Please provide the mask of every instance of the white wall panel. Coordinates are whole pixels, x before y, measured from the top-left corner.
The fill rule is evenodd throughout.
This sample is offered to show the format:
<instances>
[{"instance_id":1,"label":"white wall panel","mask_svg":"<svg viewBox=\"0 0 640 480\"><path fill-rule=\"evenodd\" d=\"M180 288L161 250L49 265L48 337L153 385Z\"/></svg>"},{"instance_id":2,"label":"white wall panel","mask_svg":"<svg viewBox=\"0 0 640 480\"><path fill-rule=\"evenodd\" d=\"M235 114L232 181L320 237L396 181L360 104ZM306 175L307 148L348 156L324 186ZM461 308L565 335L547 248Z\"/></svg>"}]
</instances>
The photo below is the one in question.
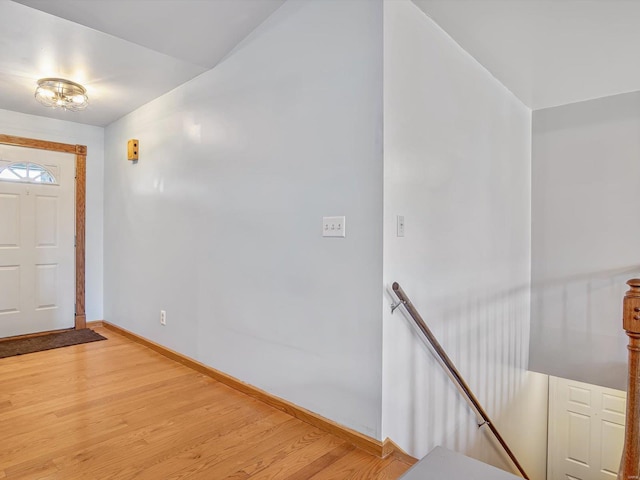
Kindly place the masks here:
<instances>
[{"instance_id":1,"label":"white wall panel","mask_svg":"<svg viewBox=\"0 0 640 480\"><path fill-rule=\"evenodd\" d=\"M284 4L218 66L107 127L105 174L105 291L106 319L375 438L380 436L381 398L382 158L382 0L292 1ZM347 238L321 238L322 216L346 215ZM140 160L129 163L124 156L128 138L140 139ZM159 310L167 311L167 327L160 327Z\"/></svg>"},{"instance_id":2,"label":"white wall panel","mask_svg":"<svg viewBox=\"0 0 640 480\"><path fill-rule=\"evenodd\" d=\"M622 298L627 289L626 280L640 275L640 252L634 240L640 233L640 226L634 207L640 200L640 191L637 187L637 180L640 176L640 143L637 138L640 127L640 93L636 92L537 111L533 113L532 272L531 369L548 374L621 390L626 388L627 356L627 339L622 328Z\"/></svg>"},{"instance_id":3,"label":"white wall panel","mask_svg":"<svg viewBox=\"0 0 640 480\"><path fill-rule=\"evenodd\" d=\"M533 478L545 478L547 377L527 373L529 338L531 112L409 0L386 0L384 14L384 283L387 288L395 281L400 282ZM503 468L513 469L485 429L478 429L475 415L403 314L390 314L389 305L394 295L386 291L384 302L383 393L383 433L420 458L438 444ZM396 215L405 216L405 236L396 236Z\"/></svg>"}]
</instances>

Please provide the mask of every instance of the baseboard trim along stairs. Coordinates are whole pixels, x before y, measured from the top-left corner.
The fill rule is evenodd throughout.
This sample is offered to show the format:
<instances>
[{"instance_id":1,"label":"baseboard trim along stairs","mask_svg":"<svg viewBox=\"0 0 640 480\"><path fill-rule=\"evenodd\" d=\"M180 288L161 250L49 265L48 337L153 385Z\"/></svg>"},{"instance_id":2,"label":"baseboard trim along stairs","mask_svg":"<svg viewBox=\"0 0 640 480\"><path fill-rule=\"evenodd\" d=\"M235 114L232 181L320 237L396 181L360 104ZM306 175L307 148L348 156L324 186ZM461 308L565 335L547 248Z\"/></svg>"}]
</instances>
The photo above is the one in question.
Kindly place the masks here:
<instances>
[{"instance_id":1,"label":"baseboard trim along stairs","mask_svg":"<svg viewBox=\"0 0 640 480\"><path fill-rule=\"evenodd\" d=\"M389 438L383 441L378 440L346 427L247 383L195 360L118 326L106 321L87 322L87 327L103 327L151 349L162 355L216 380L230 387L265 403L298 419L334 435L369 453L384 459L391 455L406 463L412 465L418 461L406 453Z\"/></svg>"},{"instance_id":2,"label":"baseboard trim along stairs","mask_svg":"<svg viewBox=\"0 0 640 480\"><path fill-rule=\"evenodd\" d=\"M436 447L425 457L417 463L402 476L398 480L519 480L523 480L517 476L463 455L459 453L454 452L442 447Z\"/></svg>"}]
</instances>

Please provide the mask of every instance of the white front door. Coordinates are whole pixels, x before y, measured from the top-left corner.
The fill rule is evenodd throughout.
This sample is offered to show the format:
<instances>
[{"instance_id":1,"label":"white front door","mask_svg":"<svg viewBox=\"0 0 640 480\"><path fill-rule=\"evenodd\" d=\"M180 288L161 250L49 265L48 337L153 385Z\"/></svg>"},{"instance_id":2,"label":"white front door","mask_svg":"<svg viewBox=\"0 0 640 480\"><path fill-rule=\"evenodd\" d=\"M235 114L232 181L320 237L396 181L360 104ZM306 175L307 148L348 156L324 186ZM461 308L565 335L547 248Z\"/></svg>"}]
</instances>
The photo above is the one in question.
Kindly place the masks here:
<instances>
[{"instance_id":1,"label":"white front door","mask_svg":"<svg viewBox=\"0 0 640 480\"><path fill-rule=\"evenodd\" d=\"M75 156L70 154L2 145L0 149L0 337L5 337L73 327L75 320Z\"/></svg>"},{"instance_id":2,"label":"white front door","mask_svg":"<svg viewBox=\"0 0 640 480\"><path fill-rule=\"evenodd\" d=\"M550 377L549 402L548 480L615 480L620 464L624 439L626 392L556 377Z\"/></svg>"}]
</instances>

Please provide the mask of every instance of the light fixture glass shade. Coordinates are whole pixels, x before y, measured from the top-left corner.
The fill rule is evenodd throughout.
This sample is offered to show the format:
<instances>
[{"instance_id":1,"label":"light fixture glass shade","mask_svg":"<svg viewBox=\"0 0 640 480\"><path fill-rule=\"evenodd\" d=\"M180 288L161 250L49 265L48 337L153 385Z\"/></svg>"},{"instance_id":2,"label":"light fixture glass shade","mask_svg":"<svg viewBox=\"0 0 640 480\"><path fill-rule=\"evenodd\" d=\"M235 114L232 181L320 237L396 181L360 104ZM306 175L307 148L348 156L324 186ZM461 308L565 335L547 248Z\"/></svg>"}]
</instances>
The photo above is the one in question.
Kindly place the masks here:
<instances>
[{"instance_id":1,"label":"light fixture glass shade","mask_svg":"<svg viewBox=\"0 0 640 480\"><path fill-rule=\"evenodd\" d=\"M38 102L48 107L76 111L84 110L88 105L88 97L86 94L86 89L82 86L74 82L65 79L57 78L43 78L38 81L38 86L35 92L35 97Z\"/></svg>"}]
</instances>

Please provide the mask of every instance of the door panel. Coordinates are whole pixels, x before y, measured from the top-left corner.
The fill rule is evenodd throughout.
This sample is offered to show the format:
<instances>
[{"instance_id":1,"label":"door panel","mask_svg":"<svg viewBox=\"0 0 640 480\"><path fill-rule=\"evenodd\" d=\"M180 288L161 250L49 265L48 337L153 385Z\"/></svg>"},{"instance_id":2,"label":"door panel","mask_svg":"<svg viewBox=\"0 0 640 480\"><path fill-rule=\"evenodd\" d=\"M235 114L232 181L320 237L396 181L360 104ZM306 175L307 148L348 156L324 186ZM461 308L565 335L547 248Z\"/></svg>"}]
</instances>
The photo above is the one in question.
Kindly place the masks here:
<instances>
[{"instance_id":1,"label":"door panel","mask_svg":"<svg viewBox=\"0 0 640 480\"><path fill-rule=\"evenodd\" d=\"M607 473L615 478L620 467L621 452L623 448L624 436L624 426L619 424L602 420L601 443L601 469L605 474Z\"/></svg>"},{"instance_id":2,"label":"door panel","mask_svg":"<svg viewBox=\"0 0 640 480\"><path fill-rule=\"evenodd\" d=\"M20 197L16 194L0 194L0 224L3 228L0 228L0 247L18 247L19 243L19 238L20 224L19 213Z\"/></svg>"},{"instance_id":3,"label":"door panel","mask_svg":"<svg viewBox=\"0 0 640 480\"><path fill-rule=\"evenodd\" d=\"M5 337L73 327L75 322L75 155L64 153L44 151L21 147L1 146L0 151L2 161L0 169L16 162L30 162L45 166L55 177L57 184L34 184L15 181L0 181L0 337Z\"/></svg>"},{"instance_id":4,"label":"door panel","mask_svg":"<svg viewBox=\"0 0 640 480\"><path fill-rule=\"evenodd\" d=\"M612 480L616 478L623 449L626 396L625 392L555 377L550 377L548 469L548 480Z\"/></svg>"},{"instance_id":5,"label":"door panel","mask_svg":"<svg viewBox=\"0 0 640 480\"><path fill-rule=\"evenodd\" d=\"M0 266L0 314L6 314L18 312L20 308L20 266Z\"/></svg>"},{"instance_id":6,"label":"door panel","mask_svg":"<svg viewBox=\"0 0 640 480\"><path fill-rule=\"evenodd\" d=\"M36 197L35 219L36 223L36 234L35 241L36 247L57 247L58 231L57 233L58 223L57 213L58 209L58 199L54 196L46 196L40 195Z\"/></svg>"},{"instance_id":7,"label":"door panel","mask_svg":"<svg viewBox=\"0 0 640 480\"><path fill-rule=\"evenodd\" d=\"M58 297L57 292L58 288L57 273L58 265L55 264L51 265L36 265L36 274L35 278L36 284L36 300L35 305L38 310L49 308L56 308L58 305Z\"/></svg>"},{"instance_id":8,"label":"door panel","mask_svg":"<svg viewBox=\"0 0 640 480\"><path fill-rule=\"evenodd\" d=\"M590 452L589 443L582 440L590 437L590 418L585 415L569 411L568 414L568 422L569 426L567 452L567 459L589 468L590 460Z\"/></svg>"}]
</instances>

